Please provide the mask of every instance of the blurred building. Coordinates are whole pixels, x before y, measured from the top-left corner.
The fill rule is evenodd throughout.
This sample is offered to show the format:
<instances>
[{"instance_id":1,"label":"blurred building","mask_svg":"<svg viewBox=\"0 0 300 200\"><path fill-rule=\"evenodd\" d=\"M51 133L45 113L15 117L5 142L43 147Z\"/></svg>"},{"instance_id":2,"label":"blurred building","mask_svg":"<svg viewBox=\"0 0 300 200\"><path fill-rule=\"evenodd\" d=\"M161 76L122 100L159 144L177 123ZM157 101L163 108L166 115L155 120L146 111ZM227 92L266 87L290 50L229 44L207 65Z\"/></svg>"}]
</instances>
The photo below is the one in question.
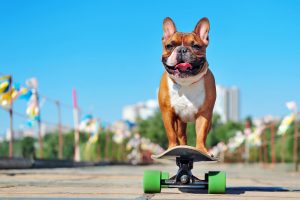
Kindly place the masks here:
<instances>
[{"instance_id":1,"label":"blurred building","mask_svg":"<svg viewBox=\"0 0 300 200\"><path fill-rule=\"evenodd\" d=\"M233 121L239 121L240 119L240 95L239 88L235 87L226 87L218 85L216 87L217 93L217 97L214 109L214 112L220 115L221 119L222 122Z\"/></svg>"},{"instance_id":2,"label":"blurred building","mask_svg":"<svg viewBox=\"0 0 300 200\"><path fill-rule=\"evenodd\" d=\"M157 100L152 99L144 102L140 102L136 104L126 106L123 108L122 115L123 120L135 123L138 118L145 119L146 119L154 114L158 109L158 104Z\"/></svg>"}]
</instances>

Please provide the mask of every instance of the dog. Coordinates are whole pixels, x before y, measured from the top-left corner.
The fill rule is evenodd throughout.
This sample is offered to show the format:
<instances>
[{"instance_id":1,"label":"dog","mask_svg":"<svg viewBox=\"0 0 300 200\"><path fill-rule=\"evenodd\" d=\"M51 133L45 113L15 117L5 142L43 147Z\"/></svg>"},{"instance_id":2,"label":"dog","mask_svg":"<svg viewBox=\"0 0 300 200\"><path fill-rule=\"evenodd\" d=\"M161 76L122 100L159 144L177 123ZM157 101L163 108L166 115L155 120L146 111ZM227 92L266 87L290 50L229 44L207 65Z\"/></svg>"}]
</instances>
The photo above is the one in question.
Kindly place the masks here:
<instances>
[{"instance_id":1,"label":"dog","mask_svg":"<svg viewBox=\"0 0 300 200\"><path fill-rule=\"evenodd\" d=\"M208 154L205 144L208 133L211 127L212 115L216 97L216 89L214 76L210 70L206 57L206 49L209 43L209 36L210 24L208 18L202 18L196 25L193 32L177 32L176 27L172 19L168 17L163 20L163 32L162 43L163 47L162 60L165 70L161 80L159 88L158 99L164 125L169 142L168 149L178 145L187 145L186 127L188 122L195 122L196 136L196 148L202 152Z\"/></svg>"}]
</instances>

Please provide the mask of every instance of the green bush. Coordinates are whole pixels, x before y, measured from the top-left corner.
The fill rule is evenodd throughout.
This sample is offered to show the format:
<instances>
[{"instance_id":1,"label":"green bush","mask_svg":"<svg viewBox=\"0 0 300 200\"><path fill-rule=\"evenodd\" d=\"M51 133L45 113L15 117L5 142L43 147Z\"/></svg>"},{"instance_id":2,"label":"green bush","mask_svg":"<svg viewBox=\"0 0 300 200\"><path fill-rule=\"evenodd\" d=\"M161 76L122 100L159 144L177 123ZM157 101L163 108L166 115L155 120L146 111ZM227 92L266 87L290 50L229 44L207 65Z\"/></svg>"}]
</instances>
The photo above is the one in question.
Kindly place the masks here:
<instances>
[{"instance_id":1,"label":"green bush","mask_svg":"<svg viewBox=\"0 0 300 200\"><path fill-rule=\"evenodd\" d=\"M148 118L149 119L143 120L139 119L137 123L139 133L140 133L142 137L145 137L151 139L151 141L158 144L164 148L167 148L168 144L168 140L166 134L162 119L162 116L160 112L156 112L153 116Z\"/></svg>"},{"instance_id":2,"label":"green bush","mask_svg":"<svg viewBox=\"0 0 300 200\"><path fill-rule=\"evenodd\" d=\"M36 141L37 140L32 137L27 136L25 137L21 140L22 156L25 158L30 159L34 159L35 157L35 149L34 145Z\"/></svg>"},{"instance_id":3,"label":"green bush","mask_svg":"<svg viewBox=\"0 0 300 200\"><path fill-rule=\"evenodd\" d=\"M2 141L0 144L0 156L3 157L8 157L9 155L9 143L6 141Z\"/></svg>"},{"instance_id":4,"label":"green bush","mask_svg":"<svg viewBox=\"0 0 300 200\"><path fill-rule=\"evenodd\" d=\"M58 157L58 150L59 152L58 145L58 134L56 133L49 133L43 137L43 158L46 159L57 159Z\"/></svg>"}]
</instances>

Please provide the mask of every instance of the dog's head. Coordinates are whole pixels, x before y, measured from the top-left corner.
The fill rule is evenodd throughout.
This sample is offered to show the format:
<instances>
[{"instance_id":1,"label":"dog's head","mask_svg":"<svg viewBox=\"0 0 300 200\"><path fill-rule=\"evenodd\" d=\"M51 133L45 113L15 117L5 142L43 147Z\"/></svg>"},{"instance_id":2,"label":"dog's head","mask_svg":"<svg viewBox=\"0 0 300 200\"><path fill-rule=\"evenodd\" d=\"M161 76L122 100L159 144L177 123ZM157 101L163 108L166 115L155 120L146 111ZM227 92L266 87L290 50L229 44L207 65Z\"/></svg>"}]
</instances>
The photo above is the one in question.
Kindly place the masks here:
<instances>
[{"instance_id":1,"label":"dog's head","mask_svg":"<svg viewBox=\"0 0 300 200\"><path fill-rule=\"evenodd\" d=\"M163 20L163 29L164 33L162 38L163 48L162 61L166 70L170 76L176 79L182 79L191 78L196 76L203 71L203 68L207 66L206 55L206 49L209 42L209 38L208 34L210 26L208 18L203 18L199 21L195 27L194 31L189 33L177 32L176 27L174 23L171 18L168 17Z\"/></svg>"}]
</instances>

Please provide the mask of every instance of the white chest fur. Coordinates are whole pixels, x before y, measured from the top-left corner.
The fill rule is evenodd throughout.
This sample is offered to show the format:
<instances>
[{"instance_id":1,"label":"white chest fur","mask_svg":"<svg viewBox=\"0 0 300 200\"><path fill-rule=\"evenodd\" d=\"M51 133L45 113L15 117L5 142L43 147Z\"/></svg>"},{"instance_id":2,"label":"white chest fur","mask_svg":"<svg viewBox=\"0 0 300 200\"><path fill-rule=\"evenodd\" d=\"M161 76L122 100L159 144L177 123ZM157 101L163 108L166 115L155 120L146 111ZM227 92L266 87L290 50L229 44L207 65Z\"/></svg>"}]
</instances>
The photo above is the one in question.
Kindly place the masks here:
<instances>
[{"instance_id":1,"label":"white chest fur","mask_svg":"<svg viewBox=\"0 0 300 200\"><path fill-rule=\"evenodd\" d=\"M187 122L191 122L195 121L195 116L199 109L203 104L205 99L205 95L204 78L199 81L193 84L188 86L180 85L176 83L174 83L168 76L168 86L171 105L174 109L176 114L180 117L182 121Z\"/></svg>"}]
</instances>

